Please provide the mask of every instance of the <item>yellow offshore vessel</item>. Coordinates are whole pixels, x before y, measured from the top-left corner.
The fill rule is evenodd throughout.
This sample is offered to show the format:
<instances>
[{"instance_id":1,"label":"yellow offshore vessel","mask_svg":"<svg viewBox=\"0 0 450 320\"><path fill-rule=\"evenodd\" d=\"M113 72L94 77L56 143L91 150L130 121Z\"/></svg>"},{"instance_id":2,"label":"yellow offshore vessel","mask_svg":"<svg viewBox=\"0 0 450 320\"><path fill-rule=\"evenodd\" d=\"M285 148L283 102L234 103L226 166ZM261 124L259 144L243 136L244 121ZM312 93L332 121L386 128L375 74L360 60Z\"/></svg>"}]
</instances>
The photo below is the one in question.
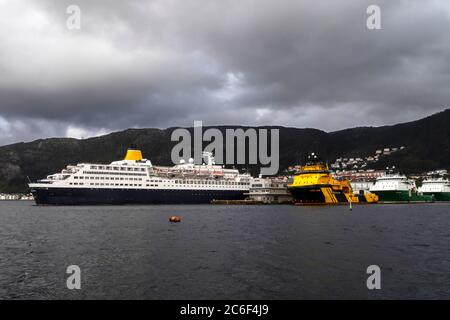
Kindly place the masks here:
<instances>
[{"instance_id":1,"label":"yellow offshore vessel","mask_svg":"<svg viewBox=\"0 0 450 320\"><path fill-rule=\"evenodd\" d=\"M316 155L313 153L307 157L306 164L300 168L300 170L294 177L292 183L288 184L288 189L293 196L294 200L297 204L333 204L356 203L376 203L378 200L378 196L372 193L354 194L349 180L338 180L333 177L327 165L319 160Z\"/></svg>"}]
</instances>

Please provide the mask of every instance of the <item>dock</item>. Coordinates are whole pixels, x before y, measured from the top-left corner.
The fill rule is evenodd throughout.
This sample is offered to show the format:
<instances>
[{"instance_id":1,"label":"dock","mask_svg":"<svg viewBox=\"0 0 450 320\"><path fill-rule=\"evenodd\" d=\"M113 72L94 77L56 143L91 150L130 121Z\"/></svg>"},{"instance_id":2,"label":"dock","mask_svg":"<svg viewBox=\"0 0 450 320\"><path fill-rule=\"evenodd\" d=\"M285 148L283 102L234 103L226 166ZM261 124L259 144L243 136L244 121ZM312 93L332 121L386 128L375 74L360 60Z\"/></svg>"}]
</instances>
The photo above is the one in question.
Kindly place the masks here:
<instances>
[{"instance_id":1,"label":"dock","mask_svg":"<svg viewBox=\"0 0 450 320\"><path fill-rule=\"evenodd\" d=\"M253 200L213 200L212 199L211 204L228 205L258 205L265 204L261 201Z\"/></svg>"}]
</instances>

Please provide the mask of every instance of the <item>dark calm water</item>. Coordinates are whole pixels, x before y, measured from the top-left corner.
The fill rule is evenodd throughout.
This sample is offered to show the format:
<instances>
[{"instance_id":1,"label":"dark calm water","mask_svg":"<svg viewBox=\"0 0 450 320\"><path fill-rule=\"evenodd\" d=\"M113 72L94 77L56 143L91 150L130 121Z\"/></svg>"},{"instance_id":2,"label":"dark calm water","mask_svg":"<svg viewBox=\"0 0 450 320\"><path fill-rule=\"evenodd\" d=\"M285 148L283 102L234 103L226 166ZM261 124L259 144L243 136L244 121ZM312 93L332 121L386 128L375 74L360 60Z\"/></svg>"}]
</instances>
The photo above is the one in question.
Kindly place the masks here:
<instances>
[{"instance_id":1,"label":"dark calm water","mask_svg":"<svg viewBox=\"0 0 450 320\"><path fill-rule=\"evenodd\" d=\"M196 206L110 206L88 207L38 207L29 202L1 202L0 209L0 299L98 299L324 299L333 298L382 299L405 298L450 299L450 204L355 206L351 213L347 207L231 206L202 205ZM381 290L369 291L366 287L366 267L373 264L381 266ZM81 290L67 290L66 285L66 266L80 265L82 276ZM169 224L168 217L175 214L183 217L182 223Z\"/></svg>"}]
</instances>

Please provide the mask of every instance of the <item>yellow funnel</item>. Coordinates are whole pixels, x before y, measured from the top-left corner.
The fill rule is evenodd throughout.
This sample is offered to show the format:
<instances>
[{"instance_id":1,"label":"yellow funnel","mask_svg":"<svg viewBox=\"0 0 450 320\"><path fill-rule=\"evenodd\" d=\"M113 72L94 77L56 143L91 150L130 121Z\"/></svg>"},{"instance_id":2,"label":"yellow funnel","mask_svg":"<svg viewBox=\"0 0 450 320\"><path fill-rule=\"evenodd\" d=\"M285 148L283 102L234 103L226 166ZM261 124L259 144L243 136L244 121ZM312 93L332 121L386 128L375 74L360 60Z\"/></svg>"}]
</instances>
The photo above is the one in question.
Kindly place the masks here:
<instances>
[{"instance_id":1,"label":"yellow funnel","mask_svg":"<svg viewBox=\"0 0 450 320\"><path fill-rule=\"evenodd\" d=\"M125 160L132 160L139 161L143 159L143 158L142 154L140 150L133 149L129 149L128 148L127 153L124 159Z\"/></svg>"}]
</instances>

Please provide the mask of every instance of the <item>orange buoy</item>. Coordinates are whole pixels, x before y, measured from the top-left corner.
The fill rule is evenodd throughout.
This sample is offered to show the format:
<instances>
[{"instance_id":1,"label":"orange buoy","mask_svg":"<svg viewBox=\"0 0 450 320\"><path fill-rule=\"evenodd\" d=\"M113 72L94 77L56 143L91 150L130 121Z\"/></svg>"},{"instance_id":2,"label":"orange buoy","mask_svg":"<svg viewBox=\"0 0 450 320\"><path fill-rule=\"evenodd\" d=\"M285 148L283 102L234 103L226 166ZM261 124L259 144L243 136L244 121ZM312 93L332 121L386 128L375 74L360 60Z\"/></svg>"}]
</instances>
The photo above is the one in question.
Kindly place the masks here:
<instances>
[{"instance_id":1,"label":"orange buoy","mask_svg":"<svg viewBox=\"0 0 450 320\"><path fill-rule=\"evenodd\" d=\"M180 222L181 222L181 218L178 216L171 216L169 219L170 222L175 222L173 223Z\"/></svg>"}]
</instances>

